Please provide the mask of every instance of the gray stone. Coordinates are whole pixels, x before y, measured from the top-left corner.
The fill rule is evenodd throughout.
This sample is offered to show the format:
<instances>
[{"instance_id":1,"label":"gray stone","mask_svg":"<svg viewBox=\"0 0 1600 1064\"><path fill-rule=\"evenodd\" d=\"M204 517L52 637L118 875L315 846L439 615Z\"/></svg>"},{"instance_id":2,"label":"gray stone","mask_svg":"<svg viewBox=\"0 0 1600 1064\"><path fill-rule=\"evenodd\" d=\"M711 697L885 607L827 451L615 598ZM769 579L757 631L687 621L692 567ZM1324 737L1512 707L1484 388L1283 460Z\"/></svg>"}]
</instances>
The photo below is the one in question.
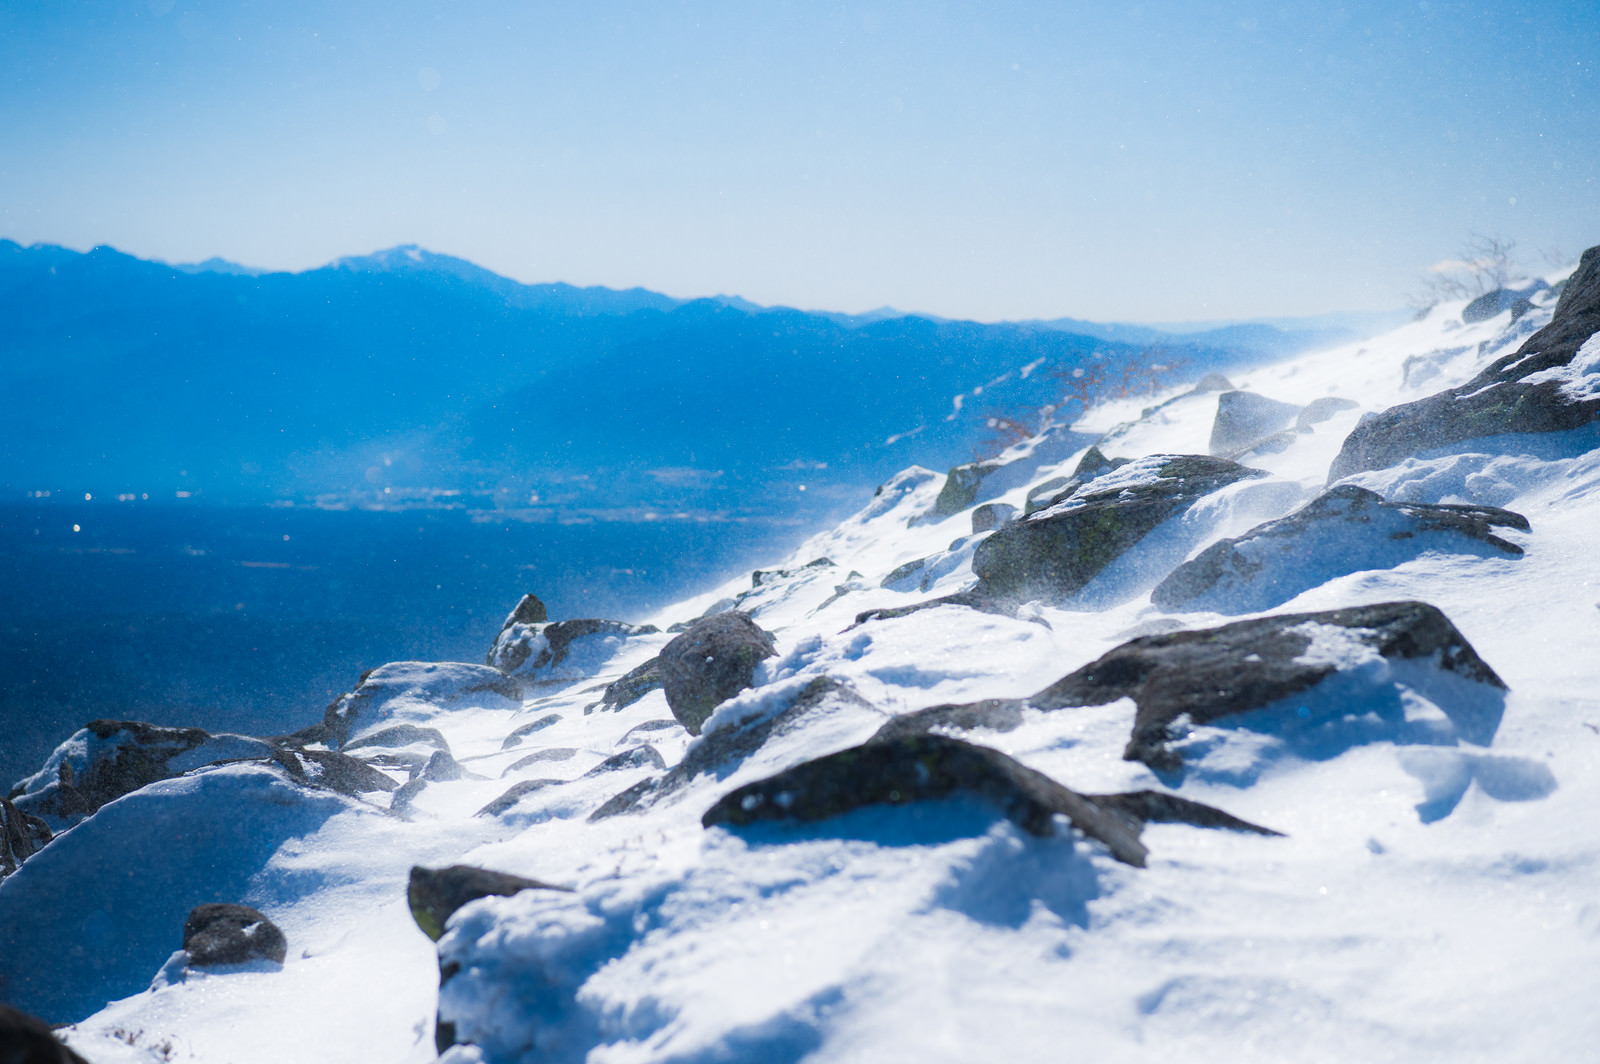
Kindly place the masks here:
<instances>
[{"instance_id":1,"label":"gray stone","mask_svg":"<svg viewBox=\"0 0 1600 1064\"><path fill-rule=\"evenodd\" d=\"M1211 455L1230 456L1264 438L1276 433L1292 423L1301 410L1299 406L1270 399L1254 393L1234 390L1222 393L1218 398L1218 405L1208 448Z\"/></svg>"},{"instance_id":2,"label":"gray stone","mask_svg":"<svg viewBox=\"0 0 1600 1064\"><path fill-rule=\"evenodd\" d=\"M513 623L503 629L487 656L486 663L506 674L536 679L559 678L558 671L579 646L587 642L606 641L618 642L630 637L657 633L658 629L651 625L635 625L619 621L595 618L586 618L546 623Z\"/></svg>"},{"instance_id":3,"label":"gray stone","mask_svg":"<svg viewBox=\"0 0 1600 1064\"><path fill-rule=\"evenodd\" d=\"M1011 504L1001 503L988 503L976 507L972 512L972 533L976 534L991 531L1000 527L1017 514L1017 508Z\"/></svg>"},{"instance_id":4,"label":"gray stone","mask_svg":"<svg viewBox=\"0 0 1600 1064\"><path fill-rule=\"evenodd\" d=\"M1296 419L1296 430L1301 431L1309 431L1314 425L1323 423L1342 411L1357 408L1360 404L1350 399L1339 397L1326 396L1314 400L1300 411Z\"/></svg>"},{"instance_id":5,"label":"gray stone","mask_svg":"<svg viewBox=\"0 0 1600 1064\"><path fill-rule=\"evenodd\" d=\"M664 647L659 656L663 687L672 714L692 734L698 735L702 725L718 705L752 685L756 665L763 659L777 654L772 636L757 625L747 612L729 611L696 622Z\"/></svg>"},{"instance_id":6,"label":"gray stone","mask_svg":"<svg viewBox=\"0 0 1600 1064\"><path fill-rule=\"evenodd\" d=\"M258 910L245 905L228 903L208 903L193 908L186 919L183 932L183 948L188 954L188 965L199 967L242 964L258 959L281 965L287 954L287 941L282 931Z\"/></svg>"}]
</instances>

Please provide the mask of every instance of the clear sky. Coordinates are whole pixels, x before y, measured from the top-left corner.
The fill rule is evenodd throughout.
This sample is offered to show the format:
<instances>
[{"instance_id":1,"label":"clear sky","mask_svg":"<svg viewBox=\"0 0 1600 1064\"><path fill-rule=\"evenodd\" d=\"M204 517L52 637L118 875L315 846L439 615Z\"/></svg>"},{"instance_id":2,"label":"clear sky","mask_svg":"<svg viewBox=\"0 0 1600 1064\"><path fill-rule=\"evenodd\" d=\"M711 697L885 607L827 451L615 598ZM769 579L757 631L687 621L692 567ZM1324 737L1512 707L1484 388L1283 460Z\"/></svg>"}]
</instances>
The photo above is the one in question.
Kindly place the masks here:
<instances>
[{"instance_id":1,"label":"clear sky","mask_svg":"<svg viewBox=\"0 0 1600 1064\"><path fill-rule=\"evenodd\" d=\"M682 297L734 292L758 302L857 311L881 305L982 319L1053 317L1156 321L1394 308L1474 231L1514 239L1532 267L1600 240L1600 2L1485 3L939 3L587 2L120 0L97 2L0 0L0 237L86 249L99 243L170 262L222 257L262 267L299 269L405 242L464 257L521 280L646 287Z\"/></svg>"}]
</instances>

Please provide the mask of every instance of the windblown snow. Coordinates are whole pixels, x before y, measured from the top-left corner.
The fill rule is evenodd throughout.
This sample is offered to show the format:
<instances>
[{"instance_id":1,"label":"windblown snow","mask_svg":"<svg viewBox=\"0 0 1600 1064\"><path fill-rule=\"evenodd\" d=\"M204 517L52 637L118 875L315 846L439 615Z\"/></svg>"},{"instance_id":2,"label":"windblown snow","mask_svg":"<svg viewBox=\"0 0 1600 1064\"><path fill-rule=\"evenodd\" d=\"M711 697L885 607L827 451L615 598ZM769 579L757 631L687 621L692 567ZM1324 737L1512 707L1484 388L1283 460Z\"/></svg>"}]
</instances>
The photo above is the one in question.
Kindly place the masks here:
<instances>
[{"instance_id":1,"label":"windblown snow","mask_svg":"<svg viewBox=\"0 0 1600 1064\"><path fill-rule=\"evenodd\" d=\"M1212 544L1292 514L1321 494L1339 445L1363 416L1461 384L1551 320L1555 297L1543 292L1529 312L1465 324L1455 303L1380 338L1234 374L1230 387L1116 401L1007 452L970 507L937 516L944 475L915 467L888 481L858 514L771 566L649 618L656 628L573 637L571 656L508 689L487 666L388 665L343 701L337 728L299 737L306 751L342 751L391 783L325 787L333 760L302 780L228 736L176 752L167 772L81 817L41 812L58 834L0 882L0 998L45 1018L90 1062L432 1061L439 1021L445 1062L979 1061L1569 1061L1593 1059L1599 1042L1600 895L1600 434L1589 430L1472 442L1348 479L1391 502L1502 509L1526 518L1527 530L1494 526L1520 556L1451 529L1377 522L1383 536L1342 556L1339 535L1313 535L1285 562L1303 577L1271 608L1158 609L1151 588ZM818 819L703 826L701 817L727 793L870 740L886 722L929 707L1028 698L1011 724L934 731L998 752L1082 795L1155 790L1218 808L1282 836L1154 821L1143 830L1147 867L1132 867L1058 817L1041 837L978 795L867 803ZM1507 690L1442 651L1408 657L1333 621L1295 620L1283 669L1327 670L1321 685L1234 716L1168 727L1176 772L1125 758L1137 697L1052 708L1034 695L1128 641L1266 618L1413 600L1438 608ZM1013 523L1057 516L1047 482L1069 484L1092 446L1114 466L1098 474L1094 493L1152 483L1169 455L1207 455L1223 391L1244 391L1311 412L1229 456L1260 475L1231 483L1172 513L1073 595L981 610L959 600L990 530L974 531L974 506L1006 504ZM620 708L604 689L649 662L694 618L734 607L749 614L777 646L691 736L658 686ZM176 957L186 911L214 900L259 908L288 938L286 961L204 969ZM420 931L407 899L409 872L468 864L564 887L479 897L454 910L437 945ZM112 741L83 732L13 796L20 809L89 764ZM1600 335L1557 375L1574 397L1600 392Z\"/></svg>"}]
</instances>

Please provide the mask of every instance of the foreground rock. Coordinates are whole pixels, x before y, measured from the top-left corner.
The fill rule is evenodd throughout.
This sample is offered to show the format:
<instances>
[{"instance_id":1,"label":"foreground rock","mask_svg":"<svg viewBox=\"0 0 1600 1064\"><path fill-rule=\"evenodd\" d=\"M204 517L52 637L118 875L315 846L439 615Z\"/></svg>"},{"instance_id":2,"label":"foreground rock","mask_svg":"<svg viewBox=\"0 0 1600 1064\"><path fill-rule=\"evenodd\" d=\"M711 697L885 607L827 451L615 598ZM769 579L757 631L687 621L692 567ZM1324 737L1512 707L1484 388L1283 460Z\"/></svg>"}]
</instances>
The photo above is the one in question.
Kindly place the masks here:
<instances>
[{"instance_id":1,"label":"foreground rock","mask_svg":"<svg viewBox=\"0 0 1600 1064\"><path fill-rule=\"evenodd\" d=\"M1019 602L1041 597L1061 599L1080 591L1100 572L1160 524L1181 512L1200 498L1237 481L1266 475L1224 459L1195 455L1155 455L1103 473L1033 514L1002 526L976 547L971 564L979 582L974 591L979 599Z\"/></svg>"},{"instance_id":2,"label":"foreground rock","mask_svg":"<svg viewBox=\"0 0 1600 1064\"><path fill-rule=\"evenodd\" d=\"M1124 757L1166 772L1181 769L1184 758L1168 745L1185 737L1189 728L1276 706L1288 709L1288 720L1264 722L1280 731L1299 731L1314 742L1319 729L1353 729L1358 736L1373 722L1382 736L1404 738L1407 711L1396 694L1397 684L1428 692L1446 720L1417 722L1415 739L1450 743L1459 738L1486 746L1498 727L1506 686L1437 607L1415 601L1385 603L1333 611L1272 616L1206 629L1135 638L1029 697L934 707L894 719L882 730L884 738L923 733L940 728L1011 730L1020 724L1026 711L1101 705L1129 697L1137 708ZM1346 683L1328 686L1337 677Z\"/></svg>"},{"instance_id":3,"label":"foreground rock","mask_svg":"<svg viewBox=\"0 0 1600 1064\"><path fill-rule=\"evenodd\" d=\"M1549 324L1535 333L1512 354L1500 358L1467 383L1363 419L1347 439L1329 471L1329 482L1360 472L1390 467L1413 455L1473 439L1513 433L1545 433L1576 429L1600 419L1600 346L1590 340L1600 329L1600 246L1586 251L1576 272L1566 284Z\"/></svg>"},{"instance_id":4,"label":"foreground rock","mask_svg":"<svg viewBox=\"0 0 1600 1064\"><path fill-rule=\"evenodd\" d=\"M872 805L895 805L957 797L975 798L988 804L1033 835L1051 835L1055 815L1067 816L1072 826L1106 845L1116 859L1143 868L1149 850L1138 840L1146 819L1186 820L1265 834L1276 833L1230 816L1222 811L1174 797L1165 803L1146 794L1115 796L1106 802L1078 793L992 749L937 735L909 735L882 739L804 763L772 777L734 790L704 813L703 825L746 825L765 820L821 821ZM1158 815L1145 817L1146 809Z\"/></svg>"},{"instance_id":5,"label":"foreground rock","mask_svg":"<svg viewBox=\"0 0 1600 1064\"><path fill-rule=\"evenodd\" d=\"M225 903L208 903L192 908L184 924L183 948L188 954L188 964L199 967L233 965L262 960L281 965L287 956L287 941L282 931L258 910L241 904Z\"/></svg>"},{"instance_id":6,"label":"foreground rock","mask_svg":"<svg viewBox=\"0 0 1600 1064\"><path fill-rule=\"evenodd\" d=\"M87 1064L84 1058L56 1039L50 1025L36 1017L0 1002L0 1061L4 1064Z\"/></svg>"},{"instance_id":7,"label":"foreground rock","mask_svg":"<svg viewBox=\"0 0 1600 1064\"><path fill-rule=\"evenodd\" d=\"M772 637L746 613L732 610L699 620L665 646L659 655L660 673L666 699L674 716L692 734L698 735L705 720L719 704L752 685L755 667L760 661L777 653Z\"/></svg>"},{"instance_id":8,"label":"foreground rock","mask_svg":"<svg viewBox=\"0 0 1600 1064\"><path fill-rule=\"evenodd\" d=\"M525 877L473 866L457 865L441 869L414 866L410 872L407 895L409 907L418 926L434 942L443 936L447 920L459 909L471 901L490 896L511 896L523 890L534 889L564 891L568 889Z\"/></svg>"},{"instance_id":9,"label":"foreground rock","mask_svg":"<svg viewBox=\"0 0 1600 1064\"><path fill-rule=\"evenodd\" d=\"M1333 488L1288 517L1260 525L1239 538L1221 540L1177 568L1152 591L1151 602L1164 610L1207 610L1226 613L1256 612L1277 606L1340 575L1367 570L1389 568L1429 551L1522 556L1522 548L1494 534L1496 526L1529 531L1528 520L1519 514L1492 507L1387 502L1375 493L1350 484Z\"/></svg>"}]
</instances>

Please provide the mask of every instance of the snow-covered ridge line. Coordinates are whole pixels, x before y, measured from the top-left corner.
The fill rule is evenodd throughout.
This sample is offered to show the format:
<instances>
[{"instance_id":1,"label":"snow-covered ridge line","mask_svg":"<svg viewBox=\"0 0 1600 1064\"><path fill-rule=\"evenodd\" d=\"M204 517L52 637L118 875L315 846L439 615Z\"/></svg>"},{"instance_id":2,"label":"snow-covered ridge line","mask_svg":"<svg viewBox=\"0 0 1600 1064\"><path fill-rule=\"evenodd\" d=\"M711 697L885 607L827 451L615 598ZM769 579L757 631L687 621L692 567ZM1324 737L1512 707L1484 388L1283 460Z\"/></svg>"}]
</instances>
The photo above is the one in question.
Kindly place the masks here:
<instances>
[{"instance_id":1,"label":"snow-covered ridge line","mask_svg":"<svg viewBox=\"0 0 1600 1064\"><path fill-rule=\"evenodd\" d=\"M948 476L915 467L890 480L862 511L776 564L633 626L587 619L550 621L535 598L517 605L483 664L384 664L295 735L256 739L101 721L70 739L4 806L13 871L0 882L0 998L70 1026L63 1037L90 1061L330 1059L366 1061L1056 1060L1063 1042L1104 1060L1583 1059L1599 1032L1584 994L1600 948L1600 910L1589 897L1600 850L1600 640L1600 417L1594 335L1600 330L1600 248L1565 283L1485 318L1448 304L1382 338L1253 370L1247 378L1111 405ZM218 967L181 950L186 914L205 901L246 905L283 934L286 953ZM1495 394L1533 395L1485 434L1463 437L1437 419L1478 425Z\"/></svg>"}]
</instances>

